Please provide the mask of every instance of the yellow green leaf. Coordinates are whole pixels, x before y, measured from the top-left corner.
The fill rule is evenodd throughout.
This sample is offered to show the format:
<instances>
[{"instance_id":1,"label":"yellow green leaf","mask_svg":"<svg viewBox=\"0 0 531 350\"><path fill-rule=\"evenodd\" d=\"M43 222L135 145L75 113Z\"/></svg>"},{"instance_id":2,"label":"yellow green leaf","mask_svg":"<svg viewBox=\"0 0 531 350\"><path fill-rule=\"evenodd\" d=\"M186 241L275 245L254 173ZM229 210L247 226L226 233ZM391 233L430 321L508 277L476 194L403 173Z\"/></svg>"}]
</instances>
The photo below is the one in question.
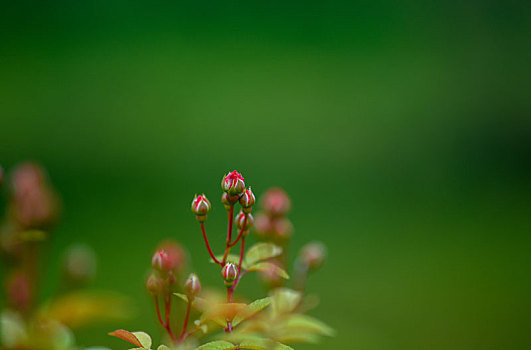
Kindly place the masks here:
<instances>
[{"instance_id":1,"label":"yellow green leaf","mask_svg":"<svg viewBox=\"0 0 531 350\"><path fill-rule=\"evenodd\" d=\"M247 266L251 266L260 261L266 260L277 256L282 253L282 248L279 247L271 243L257 243L250 248L247 252L245 256L245 260L244 261Z\"/></svg>"},{"instance_id":2,"label":"yellow green leaf","mask_svg":"<svg viewBox=\"0 0 531 350\"><path fill-rule=\"evenodd\" d=\"M272 271L277 275L285 279L289 279L289 276L285 270L284 270L279 266L275 264L268 262L258 262L253 265L246 270L251 271Z\"/></svg>"}]
</instances>

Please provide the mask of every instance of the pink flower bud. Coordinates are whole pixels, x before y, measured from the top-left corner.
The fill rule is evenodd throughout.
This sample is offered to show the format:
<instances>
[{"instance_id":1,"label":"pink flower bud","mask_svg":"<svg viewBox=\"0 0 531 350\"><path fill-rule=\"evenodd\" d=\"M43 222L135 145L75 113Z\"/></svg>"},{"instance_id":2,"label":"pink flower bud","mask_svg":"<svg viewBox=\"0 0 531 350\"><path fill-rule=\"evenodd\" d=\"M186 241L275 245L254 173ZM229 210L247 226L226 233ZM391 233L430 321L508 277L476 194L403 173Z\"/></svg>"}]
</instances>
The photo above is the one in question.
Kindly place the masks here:
<instances>
[{"instance_id":1,"label":"pink flower bud","mask_svg":"<svg viewBox=\"0 0 531 350\"><path fill-rule=\"evenodd\" d=\"M28 275L24 271L20 270L12 273L7 280L6 283L7 294L11 303L18 309L22 310L26 310L30 305L33 294L31 282Z\"/></svg>"},{"instance_id":2,"label":"pink flower bud","mask_svg":"<svg viewBox=\"0 0 531 350\"><path fill-rule=\"evenodd\" d=\"M153 295L158 295L162 294L165 289L165 283L163 279L158 276L154 273L152 273L148 278L146 282L146 289Z\"/></svg>"},{"instance_id":3,"label":"pink flower bud","mask_svg":"<svg viewBox=\"0 0 531 350\"><path fill-rule=\"evenodd\" d=\"M221 185L223 191L228 193L229 196L240 196L245 189L245 184L243 176L235 170L224 176L222 180Z\"/></svg>"},{"instance_id":4,"label":"pink flower bud","mask_svg":"<svg viewBox=\"0 0 531 350\"><path fill-rule=\"evenodd\" d=\"M189 277L185 283L185 288L188 296L194 296L198 294L201 288L200 282L196 274L192 272L189 276Z\"/></svg>"},{"instance_id":5,"label":"pink flower bud","mask_svg":"<svg viewBox=\"0 0 531 350\"><path fill-rule=\"evenodd\" d=\"M255 196L250 187L246 190L245 190L239 200L240 204L243 208L251 208L255 203Z\"/></svg>"},{"instance_id":6,"label":"pink flower bud","mask_svg":"<svg viewBox=\"0 0 531 350\"><path fill-rule=\"evenodd\" d=\"M273 216L279 216L287 214L291 208L291 202L288 196L285 191L279 188L270 188L264 195L262 199L262 208L267 212Z\"/></svg>"},{"instance_id":7,"label":"pink flower bud","mask_svg":"<svg viewBox=\"0 0 531 350\"><path fill-rule=\"evenodd\" d=\"M300 254L300 258L303 264L305 264L310 269L316 269L322 266L325 260L326 256L326 247L320 242L311 242L302 247Z\"/></svg>"},{"instance_id":8,"label":"pink flower bud","mask_svg":"<svg viewBox=\"0 0 531 350\"><path fill-rule=\"evenodd\" d=\"M259 212L256 218L255 225L255 231L258 236L265 237L269 235L273 230L273 226L271 218L266 214L263 212Z\"/></svg>"},{"instance_id":9,"label":"pink flower bud","mask_svg":"<svg viewBox=\"0 0 531 350\"><path fill-rule=\"evenodd\" d=\"M192 202L191 207L192 212L198 216L204 216L209 212L211 208L211 204L204 194L198 196L197 195L195 196Z\"/></svg>"},{"instance_id":10,"label":"pink flower bud","mask_svg":"<svg viewBox=\"0 0 531 350\"><path fill-rule=\"evenodd\" d=\"M157 246L156 252L164 252L160 258L164 258L163 263L159 266L162 266L165 270L170 271L177 271L181 270L184 266L186 262L187 257L185 252L181 246L176 242L172 240L165 240ZM153 260L156 257L157 253L154 254ZM158 260L159 258L155 259Z\"/></svg>"},{"instance_id":11,"label":"pink flower bud","mask_svg":"<svg viewBox=\"0 0 531 350\"><path fill-rule=\"evenodd\" d=\"M11 213L16 221L24 228L46 228L55 222L57 218L59 205L57 197L48 184L43 170L36 164L32 163L25 163L18 166L14 171L12 177L12 194Z\"/></svg>"},{"instance_id":12,"label":"pink flower bud","mask_svg":"<svg viewBox=\"0 0 531 350\"><path fill-rule=\"evenodd\" d=\"M225 264L221 271L221 274L225 281L230 282L234 281L237 277L238 271L237 273L237 268L234 264L229 262Z\"/></svg>"},{"instance_id":13,"label":"pink flower bud","mask_svg":"<svg viewBox=\"0 0 531 350\"><path fill-rule=\"evenodd\" d=\"M292 236L293 232L293 226L290 220L286 218L282 217L281 217L273 219L272 221L272 225L273 231L277 238L284 239L288 239Z\"/></svg>"},{"instance_id":14,"label":"pink flower bud","mask_svg":"<svg viewBox=\"0 0 531 350\"><path fill-rule=\"evenodd\" d=\"M242 229L243 226L245 221L245 230L249 230L253 225L254 223L254 219L252 215L253 214L247 214L242 211L240 211L236 217L235 220L236 224L239 229ZM247 221L245 218L247 215Z\"/></svg>"}]
</instances>

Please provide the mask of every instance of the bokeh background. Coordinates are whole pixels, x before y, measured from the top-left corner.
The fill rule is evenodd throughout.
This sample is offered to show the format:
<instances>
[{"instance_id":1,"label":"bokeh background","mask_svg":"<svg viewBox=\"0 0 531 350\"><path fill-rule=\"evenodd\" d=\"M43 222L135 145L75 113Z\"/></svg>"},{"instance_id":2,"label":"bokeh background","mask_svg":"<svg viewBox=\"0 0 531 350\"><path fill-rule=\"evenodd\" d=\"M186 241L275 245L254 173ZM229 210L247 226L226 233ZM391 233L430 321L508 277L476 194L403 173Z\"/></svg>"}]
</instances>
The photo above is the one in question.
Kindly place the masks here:
<instances>
[{"instance_id":1,"label":"bokeh background","mask_svg":"<svg viewBox=\"0 0 531 350\"><path fill-rule=\"evenodd\" d=\"M79 344L126 348L125 344L105 334L117 327L159 334L151 304L142 287L152 251L158 241L172 236L186 246L204 284L220 283L216 268L208 264L198 227L188 207L195 192L206 192L215 205L208 224L214 245L221 246L226 214L218 200L220 179L225 172L238 168L257 194L274 185L284 187L293 198L294 250L310 239L323 240L329 248L329 261L309 282L309 291L321 295L321 305L312 312L338 331L338 336L316 346L301 346L296 349L522 349L531 347L530 208L530 86L529 3L524 1L342 1L149 1L2 1L0 15L0 163L8 169L21 160L35 159L45 166L64 203L63 219L54 233L51 267L58 267L61 251L72 242L92 244L99 256L99 275L93 287L113 289L130 295L136 306L135 320L98 326L78 334ZM51 268L46 277L43 299L50 295L59 276L58 268ZM243 283L240 291L256 297L263 293L252 277Z\"/></svg>"}]
</instances>

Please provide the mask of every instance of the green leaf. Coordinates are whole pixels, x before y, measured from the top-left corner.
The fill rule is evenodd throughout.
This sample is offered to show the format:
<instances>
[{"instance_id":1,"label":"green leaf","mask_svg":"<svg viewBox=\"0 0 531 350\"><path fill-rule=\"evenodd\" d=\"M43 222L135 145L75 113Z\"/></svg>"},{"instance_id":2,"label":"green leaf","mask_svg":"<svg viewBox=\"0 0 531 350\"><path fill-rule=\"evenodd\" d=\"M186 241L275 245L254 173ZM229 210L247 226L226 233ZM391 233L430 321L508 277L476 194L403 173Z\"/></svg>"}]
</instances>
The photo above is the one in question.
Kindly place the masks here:
<instances>
[{"instance_id":1,"label":"green leaf","mask_svg":"<svg viewBox=\"0 0 531 350\"><path fill-rule=\"evenodd\" d=\"M277 342L275 345L274 350L294 350L293 348L287 345L280 343Z\"/></svg>"},{"instance_id":2,"label":"green leaf","mask_svg":"<svg viewBox=\"0 0 531 350\"><path fill-rule=\"evenodd\" d=\"M317 319L307 315L299 314L290 315L286 320L281 323L280 327L287 331L288 333L292 331L302 331L310 333L328 336L333 336L335 333L335 331L327 325L321 321Z\"/></svg>"},{"instance_id":3,"label":"green leaf","mask_svg":"<svg viewBox=\"0 0 531 350\"><path fill-rule=\"evenodd\" d=\"M9 348L15 348L22 345L27 339L27 334L23 319L19 314L14 312L8 311L3 311L0 315L0 336L1 344Z\"/></svg>"},{"instance_id":4,"label":"green leaf","mask_svg":"<svg viewBox=\"0 0 531 350\"><path fill-rule=\"evenodd\" d=\"M151 348L152 342L151 337L147 333L143 332L131 332L121 329L120 329L113 332L109 333L109 335L117 337L130 343L138 347L138 348L149 349Z\"/></svg>"},{"instance_id":5,"label":"green leaf","mask_svg":"<svg viewBox=\"0 0 531 350\"><path fill-rule=\"evenodd\" d=\"M277 265L269 262L259 262L246 269L249 271L272 271L277 275L285 279L289 279L289 274L288 276L287 272Z\"/></svg>"},{"instance_id":6,"label":"green leaf","mask_svg":"<svg viewBox=\"0 0 531 350\"><path fill-rule=\"evenodd\" d=\"M48 236L47 232L40 230L25 230L27 231L20 232L18 237L20 241L25 242L38 242L46 240Z\"/></svg>"},{"instance_id":7,"label":"green leaf","mask_svg":"<svg viewBox=\"0 0 531 350\"><path fill-rule=\"evenodd\" d=\"M235 327L239 324L244 320L254 315L269 305L272 300L270 296L265 298L256 300L250 304L243 310L241 312L237 313L232 322L233 327Z\"/></svg>"},{"instance_id":8,"label":"green leaf","mask_svg":"<svg viewBox=\"0 0 531 350\"><path fill-rule=\"evenodd\" d=\"M301 293L288 288L279 288L274 291L273 297L273 301L272 306L274 314L278 315L287 314L293 312L300 302L302 296Z\"/></svg>"},{"instance_id":9,"label":"green leaf","mask_svg":"<svg viewBox=\"0 0 531 350\"><path fill-rule=\"evenodd\" d=\"M156 349L159 350L169 350L171 349L167 346L165 345L161 345Z\"/></svg>"},{"instance_id":10,"label":"green leaf","mask_svg":"<svg viewBox=\"0 0 531 350\"><path fill-rule=\"evenodd\" d=\"M266 260L277 256L282 253L282 248L279 247L271 243L257 243L249 249L245 256L245 260L244 261L247 266L251 266L260 261Z\"/></svg>"},{"instance_id":11,"label":"green leaf","mask_svg":"<svg viewBox=\"0 0 531 350\"><path fill-rule=\"evenodd\" d=\"M237 348L235 345L226 341L218 340L220 341L215 341L207 343L196 348L196 350L233 350Z\"/></svg>"}]
</instances>

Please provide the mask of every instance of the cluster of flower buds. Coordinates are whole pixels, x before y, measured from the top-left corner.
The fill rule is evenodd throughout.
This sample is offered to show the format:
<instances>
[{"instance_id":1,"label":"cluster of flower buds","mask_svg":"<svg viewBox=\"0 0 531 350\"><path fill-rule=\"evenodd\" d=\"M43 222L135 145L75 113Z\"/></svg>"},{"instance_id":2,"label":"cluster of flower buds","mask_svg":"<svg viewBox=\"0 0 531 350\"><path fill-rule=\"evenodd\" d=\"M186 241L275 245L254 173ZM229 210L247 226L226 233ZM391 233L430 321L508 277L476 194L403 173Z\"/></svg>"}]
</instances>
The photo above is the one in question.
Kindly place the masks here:
<instances>
[{"instance_id":1,"label":"cluster of flower buds","mask_svg":"<svg viewBox=\"0 0 531 350\"><path fill-rule=\"evenodd\" d=\"M259 238L266 239L271 239L275 241L283 241L289 239L293 233L293 226L291 222L286 216L291 208L291 202L287 194L282 189L276 188L272 188L267 191L262 198L261 203L262 211L257 214L256 220L255 231Z\"/></svg>"},{"instance_id":2,"label":"cluster of flower buds","mask_svg":"<svg viewBox=\"0 0 531 350\"><path fill-rule=\"evenodd\" d=\"M172 289L176 282L179 271L183 268L186 260L186 256L180 245L172 241L166 241L159 245L152 258L152 266L153 270L146 282L146 287L151 294L155 295L159 295Z\"/></svg>"},{"instance_id":3,"label":"cluster of flower buds","mask_svg":"<svg viewBox=\"0 0 531 350\"><path fill-rule=\"evenodd\" d=\"M58 216L59 206L57 196L49 184L43 170L36 163L25 163L18 166L14 171L12 175L12 196L10 206L10 213L15 222L23 229L36 228L38 229L47 228L55 222Z\"/></svg>"},{"instance_id":4,"label":"cluster of flower buds","mask_svg":"<svg viewBox=\"0 0 531 350\"><path fill-rule=\"evenodd\" d=\"M191 209L192 211L196 216L196 218L198 222L202 222L206 221L207 215L207 214L211 209L211 204L204 194L200 195L195 195L191 205Z\"/></svg>"},{"instance_id":5,"label":"cluster of flower buds","mask_svg":"<svg viewBox=\"0 0 531 350\"><path fill-rule=\"evenodd\" d=\"M238 275L238 270L235 264L231 262L227 262L223 267L221 271L221 275L225 282L225 285L228 287L232 286Z\"/></svg>"}]
</instances>

